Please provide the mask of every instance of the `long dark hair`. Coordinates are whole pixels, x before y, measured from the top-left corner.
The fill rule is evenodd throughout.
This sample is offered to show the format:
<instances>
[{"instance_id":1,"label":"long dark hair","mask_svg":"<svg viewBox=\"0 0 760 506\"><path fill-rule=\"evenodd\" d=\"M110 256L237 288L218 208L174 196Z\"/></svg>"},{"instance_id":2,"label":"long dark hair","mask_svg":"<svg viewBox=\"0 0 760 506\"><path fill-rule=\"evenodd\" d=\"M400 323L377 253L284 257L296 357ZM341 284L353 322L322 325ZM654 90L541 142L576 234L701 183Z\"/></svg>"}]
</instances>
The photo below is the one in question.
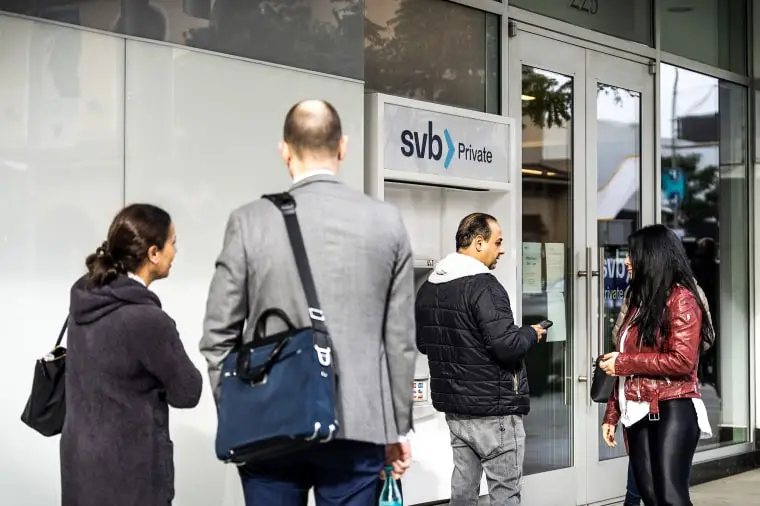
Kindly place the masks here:
<instances>
[{"instance_id":1,"label":"long dark hair","mask_svg":"<svg viewBox=\"0 0 760 506\"><path fill-rule=\"evenodd\" d=\"M109 283L122 274L136 271L147 258L148 250L155 245L159 250L163 249L170 235L172 221L170 215L162 209L156 206L148 204L132 204L121 210L114 218L109 228L107 239L95 252L87 257L86 264L90 281L94 286L101 286Z\"/></svg>"},{"instance_id":2,"label":"long dark hair","mask_svg":"<svg viewBox=\"0 0 760 506\"><path fill-rule=\"evenodd\" d=\"M632 234L628 239L629 255L633 269L633 275L630 282L630 304L639 309L631 322L638 326L639 343L652 348L657 342L658 333L664 341L670 333L670 315L666 304L673 288L677 285L683 286L693 294L702 312L701 337L711 342L713 330L708 314L701 297L686 252L679 238L665 226L659 224L644 227Z\"/></svg>"}]
</instances>

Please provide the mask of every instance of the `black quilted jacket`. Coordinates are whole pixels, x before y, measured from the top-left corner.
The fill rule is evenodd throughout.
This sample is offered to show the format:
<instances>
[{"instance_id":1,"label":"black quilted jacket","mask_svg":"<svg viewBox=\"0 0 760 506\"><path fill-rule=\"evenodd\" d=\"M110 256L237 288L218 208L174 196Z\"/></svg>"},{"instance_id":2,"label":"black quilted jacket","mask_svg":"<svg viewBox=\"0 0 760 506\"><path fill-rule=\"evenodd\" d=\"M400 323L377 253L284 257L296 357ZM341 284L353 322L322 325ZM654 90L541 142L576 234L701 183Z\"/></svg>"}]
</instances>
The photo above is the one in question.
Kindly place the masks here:
<instances>
[{"instance_id":1,"label":"black quilted jacket","mask_svg":"<svg viewBox=\"0 0 760 506\"><path fill-rule=\"evenodd\" d=\"M526 415L530 408L529 391L524 356L537 342L537 333L530 327L519 328L515 323L506 291L498 280L484 268L484 272L474 268L475 273L467 275L469 270L459 264L469 265L469 260L456 259L455 266L436 279L439 269L418 291L416 302L417 347L421 353L427 355L430 367L432 400L435 408L441 412L475 416Z\"/></svg>"}]
</instances>

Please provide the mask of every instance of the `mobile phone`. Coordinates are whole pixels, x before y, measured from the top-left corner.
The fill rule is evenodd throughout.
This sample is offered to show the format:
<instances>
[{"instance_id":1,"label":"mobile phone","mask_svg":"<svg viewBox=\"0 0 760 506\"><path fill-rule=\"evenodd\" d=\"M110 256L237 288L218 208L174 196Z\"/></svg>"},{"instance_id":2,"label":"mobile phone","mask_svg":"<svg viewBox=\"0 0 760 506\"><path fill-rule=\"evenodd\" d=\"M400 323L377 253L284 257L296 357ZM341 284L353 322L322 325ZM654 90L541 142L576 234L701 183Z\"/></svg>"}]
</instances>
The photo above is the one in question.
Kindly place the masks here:
<instances>
[{"instance_id":1,"label":"mobile phone","mask_svg":"<svg viewBox=\"0 0 760 506\"><path fill-rule=\"evenodd\" d=\"M553 325L553 322L550 320L544 320L537 324L539 326L545 330L549 328Z\"/></svg>"}]
</instances>

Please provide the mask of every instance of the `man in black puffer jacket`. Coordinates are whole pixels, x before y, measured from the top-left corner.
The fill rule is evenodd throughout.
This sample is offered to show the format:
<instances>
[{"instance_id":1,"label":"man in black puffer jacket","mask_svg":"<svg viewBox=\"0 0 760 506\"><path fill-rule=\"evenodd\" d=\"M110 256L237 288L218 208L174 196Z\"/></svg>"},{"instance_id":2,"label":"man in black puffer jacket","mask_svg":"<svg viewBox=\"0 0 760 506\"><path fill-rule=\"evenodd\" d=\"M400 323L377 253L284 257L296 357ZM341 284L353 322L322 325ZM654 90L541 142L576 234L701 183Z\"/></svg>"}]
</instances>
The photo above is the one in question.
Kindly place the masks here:
<instances>
[{"instance_id":1,"label":"man in black puffer jacket","mask_svg":"<svg viewBox=\"0 0 760 506\"><path fill-rule=\"evenodd\" d=\"M526 354L546 333L541 327L519 327L515 324L507 292L491 271L503 253L501 228L495 218L483 213L472 213L460 222L456 236L456 252L442 259L416 295L416 335L418 351L427 355L430 367L432 402L437 410L445 413L451 436L454 464L451 486L451 506L476 504L483 469L488 477L490 504L502 506L520 505L525 439L522 417L530 410L529 391L524 359Z\"/></svg>"}]
</instances>

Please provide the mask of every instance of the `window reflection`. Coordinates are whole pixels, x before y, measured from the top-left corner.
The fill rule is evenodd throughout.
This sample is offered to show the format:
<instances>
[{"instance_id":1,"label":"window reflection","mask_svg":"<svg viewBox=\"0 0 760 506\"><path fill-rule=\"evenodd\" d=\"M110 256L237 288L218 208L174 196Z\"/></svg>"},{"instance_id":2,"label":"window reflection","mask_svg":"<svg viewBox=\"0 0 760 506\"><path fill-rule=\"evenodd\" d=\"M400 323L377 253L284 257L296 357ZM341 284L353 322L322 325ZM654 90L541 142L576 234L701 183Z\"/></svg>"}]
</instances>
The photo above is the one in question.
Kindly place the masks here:
<instances>
[{"instance_id":1,"label":"window reflection","mask_svg":"<svg viewBox=\"0 0 760 506\"><path fill-rule=\"evenodd\" d=\"M661 220L680 236L692 262L695 275L708 300L717 336L716 345L699 359L699 378L714 437L700 442L701 450L748 440L749 402L749 282L747 150L746 139L747 90L740 86L669 65L663 65L661 71L661 156Z\"/></svg>"},{"instance_id":2,"label":"window reflection","mask_svg":"<svg viewBox=\"0 0 760 506\"><path fill-rule=\"evenodd\" d=\"M603 334L603 353L614 351L612 330L622 307L624 293L630 281L624 262L627 252L627 238L642 224L640 191L641 183L641 95L637 92L598 82L597 87L596 128L597 190L596 205L598 244L602 251L600 260L604 285L603 302L603 325L600 330ZM626 456L625 445L619 445L615 448L609 448L600 435L598 443L600 461ZM598 404L599 425L606 409L606 404ZM618 441L623 441L622 427L618 427Z\"/></svg>"},{"instance_id":3,"label":"window reflection","mask_svg":"<svg viewBox=\"0 0 760 506\"><path fill-rule=\"evenodd\" d=\"M0 0L0 10L162 41L300 68L359 79L363 77L363 62L361 41L363 37L363 3L359 0L311 0L307 2L296 2L285 0L89 0L70 1L50 0L31 1L19 0Z\"/></svg>"},{"instance_id":4,"label":"window reflection","mask_svg":"<svg viewBox=\"0 0 760 506\"><path fill-rule=\"evenodd\" d=\"M370 90L499 114L500 81L499 76L499 56L500 20L499 16L451 2L439 0L365 0L365 85Z\"/></svg>"},{"instance_id":5,"label":"window reflection","mask_svg":"<svg viewBox=\"0 0 760 506\"><path fill-rule=\"evenodd\" d=\"M652 46L653 20L653 11L652 0L581 0L577 1L567 0L510 0L510 5L560 20L567 23L628 40Z\"/></svg>"},{"instance_id":6,"label":"window reflection","mask_svg":"<svg viewBox=\"0 0 760 506\"><path fill-rule=\"evenodd\" d=\"M531 395L531 411L525 420L527 439L524 469L527 475L572 466L572 384L567 381L571 374L573 345L571 299L573 277L568 274L568 261L572 240L572 164L573 128L572 107L573 79L563 75L525 66L522 70L522 168L522 265L534 264L533 273L523 269L522 290L522 324L534 324L548 318L554 321L546 341L533 348L526 359Z\"/></svg>"},{"instance_id":7,"label":"window reflection","mask_svg":"<svg viewBox=\"0 0 760 506\"><path fill-rule=\"evenodd\" d=\"M746 74L747 64L746 60L747 50L747 0L705 0L685 2L681 0L657 0L657 6L662 25L660 46L663 51L685 57L742 74Z\"/></svg>"}]
</instances>

